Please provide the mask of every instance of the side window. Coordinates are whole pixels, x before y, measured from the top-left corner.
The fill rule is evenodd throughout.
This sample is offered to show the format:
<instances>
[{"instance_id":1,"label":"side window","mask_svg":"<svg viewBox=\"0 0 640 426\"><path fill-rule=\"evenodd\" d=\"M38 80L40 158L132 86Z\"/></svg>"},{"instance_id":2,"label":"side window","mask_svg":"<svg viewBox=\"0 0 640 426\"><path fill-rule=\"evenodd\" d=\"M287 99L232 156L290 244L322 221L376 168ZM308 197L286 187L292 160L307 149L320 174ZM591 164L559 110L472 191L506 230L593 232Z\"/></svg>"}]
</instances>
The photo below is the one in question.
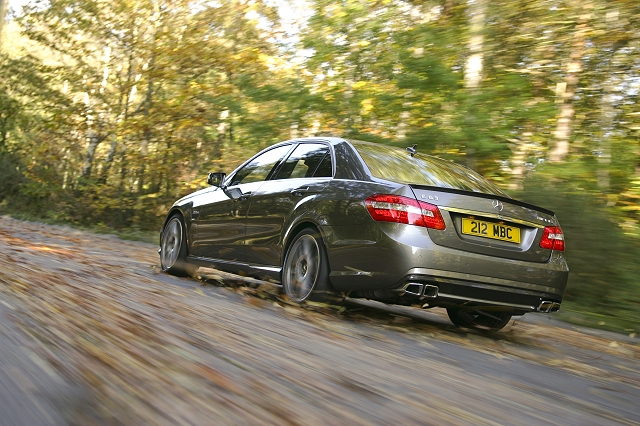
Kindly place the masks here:
<instances>
[{"instance_id":1,"label":"side window","mask_svg":"<svg viewBox=\"0 0 640 426\"><path fill-rule=\"evenodd\" d=\"M262 181L266 179L271 171L281 158L291 149L291 145L285 145L270 150L260 155L247 164L234 175L229 185L230 186L254 182Z\"/></svg>"},{"instance_id":2,"label":"side window","mask_svg":"<svg viewBox=\"0 0 640 426\"><path fill-rule=\"evenodd\" d=\"M319 165L314 174L314 177L332 177L333 173L332 163L331 156L330 152L327 152L322 160Z\"/></svg>"},{"instance_id":3,"label":"side window","mask_svg":"<svg viewBox=\"0 0 640 426\"><path fill-rule=\"evenodd\" d=\"M321 144L314 144L304 143L297 146L278 171L274 179L282 179L312 177L331 177L332 173L331 158L328 146Z\"/></svg>"}]
</instances>

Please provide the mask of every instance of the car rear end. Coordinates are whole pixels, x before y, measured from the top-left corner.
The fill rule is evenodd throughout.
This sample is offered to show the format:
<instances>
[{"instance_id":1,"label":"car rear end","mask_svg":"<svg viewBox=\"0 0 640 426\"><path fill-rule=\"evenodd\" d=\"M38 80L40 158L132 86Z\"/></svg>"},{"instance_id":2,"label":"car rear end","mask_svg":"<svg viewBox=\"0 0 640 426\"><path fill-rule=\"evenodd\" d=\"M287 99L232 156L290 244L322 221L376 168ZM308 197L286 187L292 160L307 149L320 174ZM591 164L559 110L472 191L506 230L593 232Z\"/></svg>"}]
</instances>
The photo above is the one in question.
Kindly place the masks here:
<instances>
[{"instance_id":1,"label":"car rear end","mask_svg":"<svg viewBox=\"0 0 640 426\"><path fill-rule=\"evenodd\" d=\"M359 293L366 297L382 300L403 299L411 303L419 302L434 306L486 307L518 314L535 311L550 312L559 310L567 283L568 268L564 255L564 235L556 217L551 211L512 199L480 175L460 165L429 156L412 155L393 148L355 142L354 146L375 178L404 183L406 188L393 194L377 193L368 195L364 201L372 226L376 228L376 248L369 251L395 261L380 267L397 279L386 289L363 289ZM411 167L419 168L418 173L411 173Z\"/></svg>"},{"instance_id":2,"label":"car rear end","mask_svg":"<svg viewBox=\"0 0 640 426\"><path fill-rule=\"evenodd\" d=\"M404 278L403 288L412 293L426 295L442 302L513 307L516 311L538 311L551 312L559 309L567 283L568 269L564 256L564 241L562 232L556 218L549 212L496 197L492 199L423 188L414 188L417 199L432 197L431 205L437 207L445 225L444 229L427 228L428 237L433 244L421 255L428 259L424 267L411 268Z\"/></svg>"}]
</instances>

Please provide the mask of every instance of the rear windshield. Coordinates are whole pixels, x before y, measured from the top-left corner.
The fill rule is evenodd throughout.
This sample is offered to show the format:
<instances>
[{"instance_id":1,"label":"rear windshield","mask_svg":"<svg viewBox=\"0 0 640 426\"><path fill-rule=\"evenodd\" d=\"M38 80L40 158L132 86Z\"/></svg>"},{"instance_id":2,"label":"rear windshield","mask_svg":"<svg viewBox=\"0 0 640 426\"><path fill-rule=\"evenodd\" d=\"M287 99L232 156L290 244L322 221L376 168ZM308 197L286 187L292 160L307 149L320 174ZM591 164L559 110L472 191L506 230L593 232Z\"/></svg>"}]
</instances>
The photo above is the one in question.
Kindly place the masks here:
<instances>
[{"instance_id":1,"label":"rear windshield","mask_svg":"<svg viewBox=\"0 0 640 426\"><path fill-rule=\"evenodd\" d=\"M404 149L366 142L350 141L361 156L374 177L401 183L422 185L478 192L503 196L508 196L498 187L474 171L462 165L435 157L418 153L413 157Z\"/></svg>"}]
</instances>

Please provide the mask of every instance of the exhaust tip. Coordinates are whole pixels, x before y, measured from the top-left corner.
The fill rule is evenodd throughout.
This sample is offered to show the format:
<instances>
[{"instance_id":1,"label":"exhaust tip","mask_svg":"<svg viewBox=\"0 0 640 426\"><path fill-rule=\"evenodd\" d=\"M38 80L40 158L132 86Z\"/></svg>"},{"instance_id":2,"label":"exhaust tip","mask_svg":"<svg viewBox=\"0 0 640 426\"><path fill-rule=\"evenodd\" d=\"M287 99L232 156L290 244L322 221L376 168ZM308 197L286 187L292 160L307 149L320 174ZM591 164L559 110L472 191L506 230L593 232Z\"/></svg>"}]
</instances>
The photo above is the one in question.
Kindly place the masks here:
<instances>
[{"instance_id":1,"label":"exhaust tip","mask_svg":"<svg viewBox=\"0 0 640 426\"><path fill-rule=\"evenodd\" d=\"M417 296L421 296L422 294L423 288L423 284L415 283L408 283L404 288L405 293L408 294Z\"/></svg>"},{"instance_id":2,"label":"exhaust tip","mask_svg":"<svg viewBox=\"0 0 640 426\"><path fill-rule=\"evenodd\" d=\"M537 310L540 312L548 313L555 312L559 311L561 304L557 302L547 301L542 301L538 307Z\"/></svg>"},{"instance_id":3,"label":"exhaust tip","mask_svg":"<svg viewBox=\"0 0 640 426\"><path fill-rule=\"evenodd\" d=\"M438 286L426 284L410 282L405 285L403 289L405 294L416 296L421 296L429 298L433 298L437 297L439 288Z\"/></svg>"},{"instance_id":4,"label":"exhaust tip","mask_svg":"<svg viewBox=\"0 0 640 426\"><path fill-rule=\"evenodd\" d=\"M430 298L435 298L438 296L438 292L439 290L438 286L425 284L424 289L424 296Z\"/></svg>"}]
</instances>

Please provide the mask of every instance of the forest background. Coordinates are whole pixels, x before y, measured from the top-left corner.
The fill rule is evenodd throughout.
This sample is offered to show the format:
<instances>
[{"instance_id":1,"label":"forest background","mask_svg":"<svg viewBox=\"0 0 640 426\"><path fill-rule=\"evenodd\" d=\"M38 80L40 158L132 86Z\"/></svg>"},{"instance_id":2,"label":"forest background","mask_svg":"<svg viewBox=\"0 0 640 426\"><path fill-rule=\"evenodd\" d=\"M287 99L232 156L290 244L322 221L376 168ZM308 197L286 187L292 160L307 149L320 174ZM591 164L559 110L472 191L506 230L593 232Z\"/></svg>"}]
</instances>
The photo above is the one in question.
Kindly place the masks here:
<instances>
[{"instance_id":1,"label":"forest background","mask_svg":"<svg viewBox=\"0 0 640 426\"><path fill-rule=\"evenodd\" d=\"M573 321L634 333L640 332L640 39L640 1L631 0L34 0L13 8L5 0L0 4L0 99L0 211L27 218L66 223L132 236L157 234L169 205L178 197L204 186L207 171L230 171L250 155L274 142L301 136L333 135L401 146L418 145L418 150L460 162L476 169L516 197L555 210L565 231L571 275L562 315Z\"/></svg>"}]
</instances>

